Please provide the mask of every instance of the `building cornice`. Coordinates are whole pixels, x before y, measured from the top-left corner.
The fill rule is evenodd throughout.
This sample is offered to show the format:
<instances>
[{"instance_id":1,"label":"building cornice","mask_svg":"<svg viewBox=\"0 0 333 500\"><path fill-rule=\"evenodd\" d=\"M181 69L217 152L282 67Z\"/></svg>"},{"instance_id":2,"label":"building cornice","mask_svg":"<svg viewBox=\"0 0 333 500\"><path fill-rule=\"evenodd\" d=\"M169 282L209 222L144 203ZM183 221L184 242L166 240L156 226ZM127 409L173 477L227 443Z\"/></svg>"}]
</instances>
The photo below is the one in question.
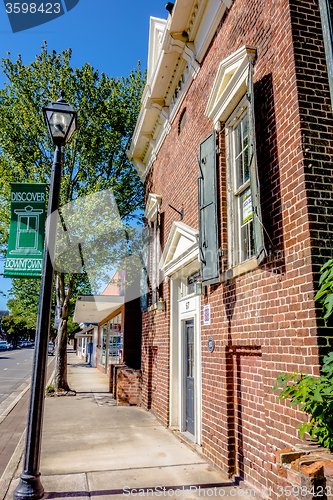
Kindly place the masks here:
<instances>
[{"instance_id":1,"label":"building cornice","mask_svg":"<svg viewBox=\"0 0 333 500\"><path fill-rule=\"evenodd\" d=\"M225 10L231 6L233 0L177 0L174 6L172 14L166 21L155 18L151 21L148 62L149 61L148 81L142 97L142 105L133 136L128 155L138 172L140 178L144 181L162 145L181 106L189 87L200 71L200 64L207 50ZM161 29L164 24L164 31L162 36Z\"/></svg>"}]
</instances>

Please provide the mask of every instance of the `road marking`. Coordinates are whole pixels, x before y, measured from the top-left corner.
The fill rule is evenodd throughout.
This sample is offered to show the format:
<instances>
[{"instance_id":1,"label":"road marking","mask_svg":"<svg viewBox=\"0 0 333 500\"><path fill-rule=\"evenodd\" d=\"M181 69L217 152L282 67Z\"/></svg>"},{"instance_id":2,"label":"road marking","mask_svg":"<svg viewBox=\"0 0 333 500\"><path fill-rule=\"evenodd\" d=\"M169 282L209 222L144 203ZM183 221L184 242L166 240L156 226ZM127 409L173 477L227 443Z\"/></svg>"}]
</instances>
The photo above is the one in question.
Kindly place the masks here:
<instances>
[{"instance_id":1,"label":"road marking","mask_svg":"<svg viewBox=\"0 0 333 500\"><path fill-rule=\"evenodd\" d=\"M7 370L9 368L4 368L4 370Z\"/></svg>"},{"instance_id":2,"label":"road marking","mask_svg":"<svg viewBox=\"0 0 333 500\"><path fill-rule=\"evenodd\" d=\"M17 363L18 366L20 363Z\"/></svg>"}]
</instances>

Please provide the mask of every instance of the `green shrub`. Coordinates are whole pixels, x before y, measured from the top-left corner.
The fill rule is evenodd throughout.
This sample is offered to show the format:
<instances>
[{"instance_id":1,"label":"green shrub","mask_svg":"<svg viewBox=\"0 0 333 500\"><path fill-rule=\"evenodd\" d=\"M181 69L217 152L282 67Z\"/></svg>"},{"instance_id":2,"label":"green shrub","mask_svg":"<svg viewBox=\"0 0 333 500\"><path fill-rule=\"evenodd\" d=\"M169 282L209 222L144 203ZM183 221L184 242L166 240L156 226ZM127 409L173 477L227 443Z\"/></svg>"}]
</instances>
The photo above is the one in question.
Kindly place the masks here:
<instances>
[{"instance_id":1,"label":"green shrub","mask_svg":"<svg viewBox=\"0 0 333 500\"><path fill-rule=\"evenodd\" d=\"M290 406L299 405L301 410L311 416L311 420L296 426L300 431L301 439L307 431L312 438L317 438L319 444L333 451L333 351L329 355L324 357L320 377L314 377L301 372L286 373L282 373L277 377L276 384L273 389L275 390L283 388L278 398L281 400L290 399ZM325 312L324 317L326 319L333 314L333 258L323 265L320 271L319 290L314 298L322 303Z\"/></svg>"},{"instance_id":2,"label":"green shrub","mask_svg":"<svg viewBox=\"0 0 333 500\"><path fill-rule=\"evenodd\" d=\"M288 373L282 373L277 377L276 384L273 389L283 388L278 398L281 400L290 399L290 406L300 405L300 409L311 416L311 420L298 425L297 427L300 431L301 439L307 431L312 438L317 438L319 444L333 451L333 352L323 358L322 375L317 377L298 372Z\"/></svg>"},{"instance_id":3,"label":"green shrub","mask_svg":"<svg viewBox=\"0 0 333 500\"><path fill-rule=\"evenodd\" d=\"M320 271L321 274L319 282L320 288L315 297L314 300L319 300L323 305L325 312L324 318L326 319L332 314L333 310L333 258L327 262L322 267Z\"/></svg>"},{"instance_id":4,"label":"green shrub","mask_svg":"<svg viewBox=\"0 0 333 500\"><path fill-rule=\"evenodd\" d=\"M54 386L51 384L47 386L45 390L45 392L49 394L54 392Z\"/></svg>"}]
</instances>

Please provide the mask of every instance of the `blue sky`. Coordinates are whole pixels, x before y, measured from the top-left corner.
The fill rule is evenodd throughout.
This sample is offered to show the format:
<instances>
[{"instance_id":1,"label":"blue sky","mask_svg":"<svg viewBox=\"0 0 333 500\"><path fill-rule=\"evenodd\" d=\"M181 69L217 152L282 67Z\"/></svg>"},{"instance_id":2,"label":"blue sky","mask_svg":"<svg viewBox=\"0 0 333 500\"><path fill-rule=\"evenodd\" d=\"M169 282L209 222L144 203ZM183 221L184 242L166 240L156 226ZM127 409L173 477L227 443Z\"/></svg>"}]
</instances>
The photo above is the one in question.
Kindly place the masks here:
<instances>
[{"instance_id":1,"label":"blue sky","mask_svg":"<svg viewBox=\"0 0 333 500\"><path fill-rule=\"evenodd\" d=\"M29 64L40 51L43 40L47 40L48 50L62 51L67 48L72 48L72 67L80 67L87 62L95 68L113 77L127 76L136 66L139 59L143 68L146 68L148 47L149 23L150 16L158 17L166 19L168 14L165 8L166 0L145 0L140 2L136 0L80 0L77 6L62 16L38 27L12 34L4 3L0 0L0 58L6 57L6 52L10 52L13 61L20 53L25 64ZM11 281L0 276L0 290L6 294L10 287ZM0 310L6 309L6 298L0 296ZM0 72L0 87L5 83L5 78ZM0 261L0 273L3 273L3 261ZM44 0L35 0L37 5Z\"/></svg>"}]
</instances>

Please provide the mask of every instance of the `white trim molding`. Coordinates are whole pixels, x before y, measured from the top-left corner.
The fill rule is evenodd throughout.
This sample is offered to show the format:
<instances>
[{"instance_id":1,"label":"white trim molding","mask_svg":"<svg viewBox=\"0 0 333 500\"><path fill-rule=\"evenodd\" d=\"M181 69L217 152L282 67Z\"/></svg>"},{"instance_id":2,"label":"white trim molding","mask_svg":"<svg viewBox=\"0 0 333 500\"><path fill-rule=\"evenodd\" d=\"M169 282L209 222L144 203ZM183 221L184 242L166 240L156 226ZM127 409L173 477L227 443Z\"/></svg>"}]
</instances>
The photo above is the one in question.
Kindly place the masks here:
<instances>
[{"instance_id":1,"label":"white trim molding","mask_svg":"<svg viewBox=\"0 0 333 500\"><path fill-rule=\"evenodd\" d=\"M181 275L183 270L190 264L193 263L193 267L196 269L200 267L199 260L199 249L197 241L198 234L198 230L194 229L187 225L181 222L174 222L164 249L159 266L166 276L174 276L179 274Z\"/></svg>"},{"instance_id":2,"label":"white trim molding","mask_svg":"<svg viewBox=\"0 0 333 500\"><path fill-rule=\"evenodd\" d=\"M195 35L195 44L197 56L197 59L200 63L204 57L213 37L220 22L227 8L230 10L233 0L208 0L205 6L203 4L203 11L200 18L200 6L198 10L199 15L197 16L200 20L200 24Z\"/></svg>"},{"instance_id":3,"label":"white trim molding","mask_svg":"<svg viewBox=\"0 0 333 500\"><path fill-rule=\"evenodd\" d=\"M147 83L149 84L152 79L157 66L157 62L161 53L162 49L162 43L164 31L167 24L167 20L154 17L150 17L150 26L148 56Z\"/></svg>"},{"instance_id":4,"label":"white trim molding","mask_svg":"<svg viewBox=\"0 0 333 500\"><path fill-rule=\"evenodd\" d=\"M162 201L162 197L158 195L151 193L150 192L146 205L145 213L144 215L147 219L149 223L154 222L156 221L158 212Z\"/></svg>"},{"instance_id":5,"label":"white trim molding","mask_svg":"<svg viewBox=\"0 0 333 500\"><path fill-rule=\"evenodd\" d=\"M137 170L140 177L144 182L149 172L179 110L191 84L200 71L201 63L219 24L226 10L231 7L233 0L177 0L172 11L167 20L151 18L150 25L147 84L143 94L141 110L137 121L130 148L127 154Z\"/></svg>"},{"instance_id":6,"label":"white trim molding","mask_svg":"<svg viewBox=\"0 0 333 500\"><path fill-rule=\"evenodd\" d=\"M247 46L244 46L220 63L219 68L213 86L205 112L205 116L212 119L216 128L218 121L225 122L240 100L247 90L247 82L250 59L256 57L256 48Z\"/></svg>"}]
</instances>

